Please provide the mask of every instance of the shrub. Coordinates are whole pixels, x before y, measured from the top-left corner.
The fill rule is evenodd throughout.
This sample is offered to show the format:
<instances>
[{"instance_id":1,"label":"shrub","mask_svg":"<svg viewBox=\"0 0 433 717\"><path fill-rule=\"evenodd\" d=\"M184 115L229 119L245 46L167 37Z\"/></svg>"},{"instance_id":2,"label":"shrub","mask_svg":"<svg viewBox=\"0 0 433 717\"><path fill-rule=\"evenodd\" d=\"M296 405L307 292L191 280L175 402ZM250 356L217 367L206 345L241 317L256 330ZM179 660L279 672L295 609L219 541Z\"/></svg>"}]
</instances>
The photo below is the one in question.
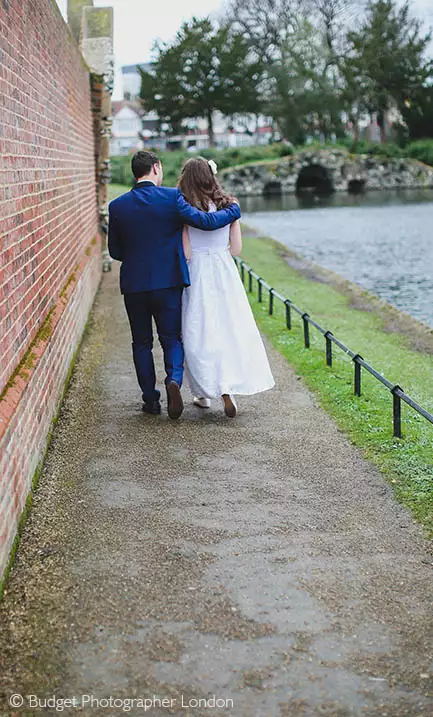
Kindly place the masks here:
<instances>
[{"instance_id":1,"label":"shrub","mask_svg":"<svg viewBox=\"0 0 433 717\"><path fill-rule=\"evenodd\" d=\"M218 165L219 171L231 166L290 155L293 151L290 146L278 142L270 145L229 148L220 150L212 149L205 149L198 153L192 153L181 151L156 152L161 159L164 169L164 184L168 186L175 186L183 164L188 158L201 155L207 159L214 159ZM111 158L112 182L116 184L132 185L133 181L131 170L131 155L125 156L115 156Z\"/></svg>"},{"instance_id":2,"label":"shrub","mask_svg":"<svg viewBox=\"0 0 433 717\"><path fill-rule=\"evenodd\" d=\"M350 152L358 154L369 154L377 156L382 156L390 158L405 156L405 150L393 143L382 144L377 142L362 140L357 143L353 143Z\"/></svg>"},{"instance_id":3,"label":"shrub","mask_svg":"<svg viewBox=\"0 0 433 717\"><path fill-rule=\"evenodd\" d=\"M131 169L131 156L113 156L111 159L111 183L131 186L134 180Z\"/></svg>"},{"instance_id":4,"label":"shrub","mask_svg":"<svg viewBox=\"0 0 433 717\"><path fill-rule=\"evenodd\" d=\"M418 160L429 165L433 165L433 139L426 139L408 143L405 147L399 147L398 145L391 143L382 144L373 142L360 142L355 146L353 146L351 151L355 153L361 153L370 154L392 158L407 157Z\"/></svg>"},{"instance_id":5,"label":"shrub","mask_svg":"<svg viewBox=\"0 0 433 717\"><path fill-rule=\"evenodd\" d=\"M296 148L297 152L303 149L309 149L313 150L322 149L346 149L353 154L369 154L374 156L391 158L402 158L407 157L421 161L426 164L433 166L433 139L426 139L408 143L404 148L394 143L384 143L362 140L356 143L349 139L346 140L341 140L335 144L320 144L316 143Z\"/></svg>"},{"instance_id":6,"label":"shrub","mask_svg":"<svg viewBox=\"0 0 433 717\"><path fill-rule=\"evenodd\" d=\"M406 149L407 156L411 158L416 159L424 163L429 165L433 165L433 139L426 139L413 142L408 145Z\"/></svg>"}]
</instances>

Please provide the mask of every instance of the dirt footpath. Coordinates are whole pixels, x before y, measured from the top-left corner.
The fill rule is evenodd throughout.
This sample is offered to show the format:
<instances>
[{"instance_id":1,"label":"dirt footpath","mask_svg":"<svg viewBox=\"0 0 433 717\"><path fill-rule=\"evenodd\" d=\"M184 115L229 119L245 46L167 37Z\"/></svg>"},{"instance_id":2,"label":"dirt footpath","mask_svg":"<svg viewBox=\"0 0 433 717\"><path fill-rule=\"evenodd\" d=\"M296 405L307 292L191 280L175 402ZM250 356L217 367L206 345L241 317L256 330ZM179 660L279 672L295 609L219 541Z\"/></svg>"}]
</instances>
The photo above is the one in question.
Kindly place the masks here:
<instances>
[{"instance_id":1,"label":"dirt footpath","mask_svg":"<svg viewBox=\"0 0 433 717\"><path fill-rule=\"evenodd\" d=\"M54 436L0 613L2 713L35 715L45 712L43 700L58 699L49 711L61 711L59 698L72 700L62 714L116 715L131 714L254 717L427 717L433 714L432 675L432 595L433 559L420 529L396 502L381 476L345 438L277 352L269 351L277 386L272 392L239 400L240 412L235 420L226 419L219 404L206 413L192 406L185 390L186 412L177 423L162 417L143 416L132 363L129 329L118 289L117 270L106 276ZM12 693L23 694L23 707L8 705Z\"/></svg>"}]
</instances>

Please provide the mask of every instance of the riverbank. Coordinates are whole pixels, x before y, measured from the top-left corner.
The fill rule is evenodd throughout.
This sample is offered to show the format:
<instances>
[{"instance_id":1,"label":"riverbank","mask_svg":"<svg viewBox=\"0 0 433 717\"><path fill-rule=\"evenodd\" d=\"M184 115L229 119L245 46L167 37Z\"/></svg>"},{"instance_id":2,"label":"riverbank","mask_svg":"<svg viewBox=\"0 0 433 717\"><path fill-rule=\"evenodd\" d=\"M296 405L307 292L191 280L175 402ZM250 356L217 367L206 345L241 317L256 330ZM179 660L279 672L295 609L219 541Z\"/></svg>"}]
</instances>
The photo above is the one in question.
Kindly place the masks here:
<instances>
[{"instance_id":1,"label":"riverbank","mask_svg":"<svg viewBox=\"0 0 433 717\"><path fill-rule=\"evenodd\" d=\"M360 286L433 328L433 245L430 234L426 229L433 221L433 191L410 190L406 192L368 193L355 203L337 207L332 201L324 200L313 207L292 210L285 202L242 200L243 221L260 235L264 234L280 242L294 252Z\"/></svg>"},{"instance_id":2,"label":"riverbank","mask_svg":"<svg viewBox=\"0 0 433 717\"><path fill-rule=\"evenodd\" d=\"M429 534L433 536L433 426L407 407L403 408L403 440L392 437L392 403L390 394L371 376L363 374L363 394L359 399L353 395L353 362L338 350L334 352L334 366L326 367L323 337L315 331L311 331L311 349L304 349L302 322L294 319L292 332L285 329L284 307L276 301L274 315L269 317L267 302L259 303L256 292L249 298L260 328L316 394L323 406L347 435L384 474L398 500L412 511L414 515L426 528ZM433 332L427 327L352 284L303 259L276 242L256 235L245 226L242 258L281 294L289 298L377 369L391 381L402 386L404 390L428 410L433 412Z\"/></svg>"}]
</instances>

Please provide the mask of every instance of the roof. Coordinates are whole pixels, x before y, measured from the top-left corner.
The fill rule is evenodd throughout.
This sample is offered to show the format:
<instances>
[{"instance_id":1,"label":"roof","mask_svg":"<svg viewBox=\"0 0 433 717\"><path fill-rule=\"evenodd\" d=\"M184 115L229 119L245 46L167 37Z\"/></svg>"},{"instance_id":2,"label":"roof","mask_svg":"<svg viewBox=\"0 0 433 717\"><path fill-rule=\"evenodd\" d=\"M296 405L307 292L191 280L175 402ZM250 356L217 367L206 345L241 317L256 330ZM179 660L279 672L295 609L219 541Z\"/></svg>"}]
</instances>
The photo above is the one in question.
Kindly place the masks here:
<instances>
[{"instance_id":1,"label":"roof","mask_svg":"<svg viewBox=\"0 0 433 717\"><path fill-rule=\"evenodd\" d=\"M149 63L139 63L131 65L123 66L121 67L121 71L123 75L128 74L138 74L138 67L148 72L149 72L152 66L152 63L147 62Z\"/></svg>"},{"instance_id":2,"label":"roof","mask_svg":"<svg viewBox=\"0 0 433 717\"><path fill-rule=\"evenodd\" d=\"M112 101L112 115L114 116L118 114L120 110L126 107L136 112L140 116L145 114L143 107L138 102L123 100L118 101Z\"/></svg>"}]
</instances>

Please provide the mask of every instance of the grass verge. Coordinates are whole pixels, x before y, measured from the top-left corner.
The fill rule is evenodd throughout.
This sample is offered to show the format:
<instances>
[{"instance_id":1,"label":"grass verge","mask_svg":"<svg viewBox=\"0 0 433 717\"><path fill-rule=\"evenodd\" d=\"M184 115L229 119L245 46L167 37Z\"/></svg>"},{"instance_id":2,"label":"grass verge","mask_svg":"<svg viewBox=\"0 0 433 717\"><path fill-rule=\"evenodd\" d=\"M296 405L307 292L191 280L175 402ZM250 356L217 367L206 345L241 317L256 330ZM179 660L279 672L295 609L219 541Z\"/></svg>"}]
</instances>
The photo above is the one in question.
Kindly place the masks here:
<instances>
[{"instance_id":1,"label":"grass verge","mask_svg":"<svg viewBox=\"0 0 433 717\"><path fill-rule=\"evenodd\" d=\"M130 190L131 186L121 184L111 183L108 188L108 200L110 201L116 198L122 194L127 192Z\"/></svg>"},{"instance_id":2,"label":"grass verge","mask_svg":"<svg viewBox=\"0 0 433 717\"><path fill-rule=\"evenodd\" d=\"M258 303L256 285L254 281L250 302L260 328L273 344L303 378L307 386L314 391L322 405L355 445L363 449L365 456L381 470L392 487L397 500L410 509L416 519L424 525L429 536L433 537L433 426L403 403L402 410L403 439L395 439L392 434L392 398L390 393L370 375L363 371L362 380L362 396L358 398L353 395L353 365L351 360L337 348L333 347L334 361L332 367L327 367L325 361L325 341L321 334L311 328L311 349L304 349L302 322L297 315L293 315L293 328L289 332L285 327L285 310L281 302L275 301L274 316L268 316L268 292L263 292L263 303ZM307 278L291 268L283 258L286 248L271 240L249 235L246 228L242 258L277 291L292 301L366 360L391 381L400 385L427 410L433 413L433 356L408 347L405 335L386 331L383 318L377 311L353 309L348 298L333 287Z\"/></svg>"}]
</instances>

